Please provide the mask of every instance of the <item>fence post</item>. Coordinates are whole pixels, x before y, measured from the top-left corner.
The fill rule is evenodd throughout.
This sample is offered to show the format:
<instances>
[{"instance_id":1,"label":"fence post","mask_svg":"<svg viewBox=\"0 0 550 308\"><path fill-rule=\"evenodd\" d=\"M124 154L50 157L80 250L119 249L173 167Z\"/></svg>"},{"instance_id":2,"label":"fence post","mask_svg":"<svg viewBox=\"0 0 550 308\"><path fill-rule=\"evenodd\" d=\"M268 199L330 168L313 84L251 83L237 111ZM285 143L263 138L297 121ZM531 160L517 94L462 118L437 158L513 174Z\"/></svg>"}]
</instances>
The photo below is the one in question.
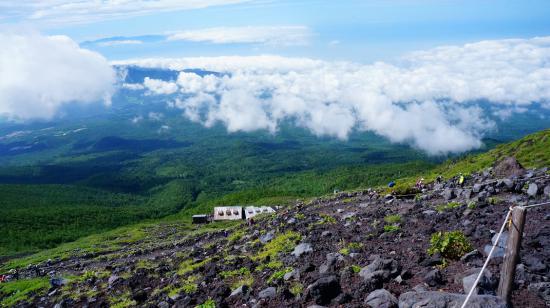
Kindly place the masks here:
<instances>
[{"instance_id":1,"label":"fence post","mask_svg":"<svg viewBox=\"0 0 550 308\"><path fill-rule=\"evenodd\" d=\"M515 274L515 270L519 255L525 220L526 209L521 206L517 206L512 209L512 215L509 236L506 245L505 253L501 270L500 279L498 289L498 296L507 302L509 302L513 286Z\"/></svg>"}]
</instances>

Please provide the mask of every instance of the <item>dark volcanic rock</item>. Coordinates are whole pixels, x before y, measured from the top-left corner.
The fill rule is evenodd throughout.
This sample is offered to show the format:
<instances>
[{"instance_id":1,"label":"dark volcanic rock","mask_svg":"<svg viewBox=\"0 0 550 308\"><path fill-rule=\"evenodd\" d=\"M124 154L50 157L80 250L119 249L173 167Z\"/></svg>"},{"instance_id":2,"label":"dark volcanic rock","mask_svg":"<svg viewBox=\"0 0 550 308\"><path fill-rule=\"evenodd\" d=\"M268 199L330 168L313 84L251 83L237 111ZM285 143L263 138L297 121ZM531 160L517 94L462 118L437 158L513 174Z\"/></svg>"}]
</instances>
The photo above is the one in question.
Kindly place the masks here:
<instances>
[{"instance_id":1,"label":"dark volcanic rock","mask_svg":"<svg viewBox=\"0 0 550 308\"><path fill-rule=\"evenodd\" d=\"M432 291L426 291L424 292L409 292L401 294L399 298L399 307L402 308L424 307L428 308L438 308L461 307L467 295ZM495 296L487 295L477 295L471 297L468 303L468 308L507 308L506 303L501 299Z\"/></svg>"},{"instance_id":2,"label":"dark volcanic rock","mask_svg":"<svg viewBox=\"0 0 550 308\"><path fill-rule=\"evenodd\" d=\"M295 257L299 257L306 253L312 252L313 250L310 243L301 243L295 247L293 252L292 253Z\"/></svg>"},{"instance_id":3,"label":"dark volcanic rock","mask_svg":"<svg viewBox=\"0 0 550 308\"><path fill-rule=\"evenodd\" d=\"M519 176L525 173L525 169L521 165L514 157L507 157L495 164L493 168L493 172L496 177L504 178L515 177Z\"/></svg>"},{"instance_id":4,"label":"dark volcanic rock","mask_svg":"<svg viewBox=\"0 0 550 308\"><path fill-rule=\"evenodd\" d=\"M370 293L365 300L365 304L366 304L372 307L385 308L398 308L398 302L397 298L388 291L384 289L379 289Z\"/></svg>"},{"instance_id":5,"label":"dark volcanic rock","mask_svg":"<svg viewBox=\"0 0 550 308\"><path fill-rule=\"evenodd\" d=\"M423 278L424 282L428 284L429 286L434 287L442 283L442 277L441 273L438 269L434 269L425 274Z\"/></svg>"},{"instance_id":6,"label":"dark volcanic rock","mask_svg":"<svg viewBox=\"0 0 550 308\"><path fill-rule=\"evenodd\" d=\"M545 302L547 306L550 306L550 282L542 282L540 283L534 283L529 285L528 289L533 292L535 293L542 298Z\"/></svg>"},{"instance_id":7,"label":"dark volcanic rock","mask_svg":"<svg viewBox=\"0 0 550 308\"><path fill-rule=\"evenodd\" d=\"M262 299L269 298L275 298L276 296L276 288L274 287L269 287L263 290L259 293L258 297Z\"/></svg>"},{"instance_id":8,"label":"dark volcanic rock","mask_svg":"<svg viewBox=\"0 0 550 308\"><path fill-rule=\"evenodd\" d=\"M326 276L320 278L312 284L307 287L308 297L313 299L316 303L321 305L330 303L331 300L336 297L341 293L341 289L340 284L336 276Z\"/></svg>"},{"instance_id":9,"label":"dark volcanic rock","mask_svg":"<svg viewBox=\"0 0 550 308\"><path fill-rule=\"evenodd\" d=\"M530 183L527 190L527 194L531 197L535 197L538 193L539 189L537 184L533 183Z\"/></svg>"}]
</instances>

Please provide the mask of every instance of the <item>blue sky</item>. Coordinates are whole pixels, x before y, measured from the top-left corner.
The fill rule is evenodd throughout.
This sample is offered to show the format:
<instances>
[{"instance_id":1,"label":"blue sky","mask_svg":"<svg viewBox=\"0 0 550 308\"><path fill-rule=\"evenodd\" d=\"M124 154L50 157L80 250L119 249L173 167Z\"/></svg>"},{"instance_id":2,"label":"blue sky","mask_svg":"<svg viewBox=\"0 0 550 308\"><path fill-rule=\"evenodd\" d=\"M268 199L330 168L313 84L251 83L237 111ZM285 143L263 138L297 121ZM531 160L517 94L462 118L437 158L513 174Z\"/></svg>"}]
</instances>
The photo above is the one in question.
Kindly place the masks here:
<instances>
[{"instance_id":1,"label":"blue sky","mask_svg":"<svg viewBox=\"0 0 550 308\"><path fill-rule=\"evenodd\" d=\"M288 56L298 56L331 60L345 60L366 63L378 60L388 61L408 51L431 48L436 46L505 38L525 38L550 35L550 1L474 1L464 0L352 1L297 0L293 1L249 1L233 0L179 1L188 5L183 7L161 0L155 8L146 10L139 6L139 1L134 1L124 7L120 7L106 1L98 6L74 9L69 5L79 1L52 0L35 2L31 0L0 5L0 23L36 29L46 34L58 34L67 35L85 47L99 52L111 60L148 57L172 57L273 54ZM237 36L233 40L218 42L208 39L212 35L225 36ZM185 38L178 40L167 40L168 35L185 31ZM116 37L111 43L95 40ZM197 1L207 7L196 8ZM255 33L252 38L247 37L249 31ZM100 13L109 7L108 15ZM266 40L260 36L272 34Z\"/></svg>"}]
</instances>

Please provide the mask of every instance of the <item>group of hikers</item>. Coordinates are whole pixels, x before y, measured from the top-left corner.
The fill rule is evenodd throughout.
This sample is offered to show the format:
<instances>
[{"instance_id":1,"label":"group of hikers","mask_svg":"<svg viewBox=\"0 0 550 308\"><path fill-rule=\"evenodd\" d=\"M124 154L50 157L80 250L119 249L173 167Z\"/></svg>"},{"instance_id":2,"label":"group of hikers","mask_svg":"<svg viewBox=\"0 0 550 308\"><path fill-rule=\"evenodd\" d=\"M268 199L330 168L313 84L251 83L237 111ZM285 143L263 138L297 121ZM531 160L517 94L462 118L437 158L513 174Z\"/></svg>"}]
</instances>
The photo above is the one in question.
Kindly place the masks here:
<instances>
[{"instance_id":1,"label":"group of hikers","mask_svg":"<svg viewBox=\"0 0 550 308\"><path fill-rule=\"evenodd\" d=\"M10 281L18 278L18 274L16 270L15 269L11 269L8 274L4 274L0 275L0 283L2 283Z\"/></svg>"},{"instance_id":2,"label":"group of hikers","mask_svg":"<svg viewBox=\"0 0 550 308\"><path fill-rule=\"evenodd\" d=\"M465 176L461 173L459 173L455 178L455 185L459 187L463 187L465 180ZM424 182L426 180L422 177L416 181L415 188L420 191L421 191L426 188L426 186ZM439 175L438 175L434 181L436 184L440 184L444 181L443 176ZM396 185L396 181L393 180L388 183L388 188L392 188Z\"/></svg>"}]
</instances>

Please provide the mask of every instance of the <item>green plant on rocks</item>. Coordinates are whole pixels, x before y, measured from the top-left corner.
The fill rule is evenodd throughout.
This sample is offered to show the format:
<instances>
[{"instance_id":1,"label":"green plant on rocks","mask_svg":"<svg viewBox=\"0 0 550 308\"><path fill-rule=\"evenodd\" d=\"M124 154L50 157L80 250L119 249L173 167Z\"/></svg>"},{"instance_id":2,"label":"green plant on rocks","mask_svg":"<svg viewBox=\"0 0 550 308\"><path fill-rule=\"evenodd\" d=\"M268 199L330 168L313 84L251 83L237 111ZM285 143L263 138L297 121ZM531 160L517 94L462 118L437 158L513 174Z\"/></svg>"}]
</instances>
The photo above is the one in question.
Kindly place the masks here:
<instances>
[{"instance_id":1,"label":"green plant on rocks","mask_svg":"<svg viewBox=\"0 0 550 308\"><path fill-rule=\"evenodd\" d=\"M477 206L476 202L474 201L470 201L467 206L468 209L475 209Z\"/></svg>"},{"instance_id":2,"label":"green plant on rocks","mask_svg":"<svg viewBox=\"0 0 550 308\"><path fill-rule=\"evenodd\" d=\"M389 215L384 218L385 223L394 224L401 222L401 216L397 214L393 215Z\"/></svg>"},{"instance_id":3,"label":"green plant on rocks","mask_svg":"<svg viewBox=\"0 0 550 308\"><path fill-rule=\"evenodd\" d=\"M239 240L245 235L245 231L243 230L237 230L230 234L227 239L228 239L229 242L235 242Z\"/></svg>"},{"instance_id":4,"label":"green plant on rocks","mask_svg":"<svg viewBox=\"0 0 550 308\"><path fill-rule=\"evenodd\" d=\"M238 268L240 269L229 271L224 271L220 273L220 275L228 285L229 284L233 290L234 289L244 285L250 286L253 284L254 280L249 269L245 267Z\"/></svg>"},{"instance_id":5,"label":"green plant on rocks","mask_svg":"<svg viewBox=\"0 0 550 308\"><path fill-rule=\"evenodd\" d=\"M279 235L263 246L256 255L252 257L252 260L257 261L262 261L269 257L270 261L277 260L277 258L279 253L288 252L292 251L296 243L301 240L301 235L298 233L293 231L289 231Z\"/></svg>"},{"instance_id":6,"label":"green plant on rocks","mask_svg":"<svg viewBox=\"0 0 550 308\"><path fill-rule=\"evenodd\" d=\"M298 295L302 294L304 287L301 283L297 282L295 283L294 283L290 286L289 290L294 296L298 296Z\"/></svg>"},{"instance_id":7,"label":"green plant on rocks","mask_svg":"<svg viewBox=\"0 0 550 308\"><path fill-rule=\"evenodd\" d=\"M352 252L356 252L362 248L363 247L363 243L351 242L345 245L342 241L340 245L345 246L339 250L339 253L346 256L350 254Z\"/></svg>"},{"instance_id":8,"label":"green plant on rocks","mask_svg":"<svg viewBox=\"0 0 550 308\"><path fill-rule=\"evenodd\" d=\"M0 307L10 307L14 306L18 303L28 300L31 295L47 290L49 287L49 280L46 278L36 278L32 279L22 279L9 282L1 283L0 286Z\"/></svg>"},{"instance_id":9,"label":"green plant on rocks","mask_svg":"<svg viewBox=\"0 0 550 308\"><path fill-rule=\"evenodd\" d=\"M436 206L436 210L441 213L441 212L445 212L445 211L457 208L462 206L462 204L458 202L454 201L452 202L448 202L447 204L443 204Z\"/></svg>"},{"instance_id":10,"label":"green plant on rocks","mask_svg":"<svg viewBox=\"0 0 550 308\"><path fill-rule=\"evenodd\" d=\"M352 272L356 274L360 272L362 268L360 266L356 265L351 265L350 268Z\"/></svg>"},{"instance_id":11,"label":"green plant on rocks","mask_svg":"<svg viewBox=\"0 0 550 308\"><path fill-rule=\"evenodd\" d=\"M461 231L442 232L433 233L430 242L430 247L428 250L428 254L432 255L436 253L439 253L445 258L456 260L463 256L465 254L473 249L472 245L470 243L465 235Z\"/></svg>"},{"instance_id":12,"label":"green plant on rocks","mask_svg":"<svg viewBox=\"0 0 550 308\"><path fill-rule=\"evenodd\" d=\"M290 267L287 267L287 268L275 272L268 278L267 283L270 284L272 283L280 280L283 279L284 275L288 273L293 271L294 269Z\"/></svg>"},{"instance_id":13,"label":"green plant on rocks","mask_svg":"<svg viewBox=\"0 0 550 308\"><path fill-rule=\"evenodd\" d=\"M320 214L321 220L315 223L317 225L330 224L334 224L336 223L336 219L333 217L327 214L322 213Z\"/></svg>"},{"instance_id":14,"label":"green plant on rocks","mask_svg":"<svg viewBox=\"0 0 550 308\"><path fill-rule=\"evenodd\" d=\"M397 225L385 225L384 228L384 232L390 233L392 232L396 232L400 230L400 227Z\"/></svg>"},{"instance_id":15,"label":"green plant on rocks","mask_svg":"<svg viewBox=\"0 0 550 308\"><path fill-rule=\"evenodd\" d=\"M216 308L216 304L214 300L210 298L205 301L205 302L201 304L196 306L196 308Z\"/></svg>"},{"instance_id":16,"label":"green plant on rocks","mask_svg":"<svg viewBox=\"0 0 550 308\"><path fill-rule=\"evenodd\" d=\"M502 200L500 198L496 197L489 197L487 200L489 205L496 205L502 202Z\"/></svg>"}]
</instances>

